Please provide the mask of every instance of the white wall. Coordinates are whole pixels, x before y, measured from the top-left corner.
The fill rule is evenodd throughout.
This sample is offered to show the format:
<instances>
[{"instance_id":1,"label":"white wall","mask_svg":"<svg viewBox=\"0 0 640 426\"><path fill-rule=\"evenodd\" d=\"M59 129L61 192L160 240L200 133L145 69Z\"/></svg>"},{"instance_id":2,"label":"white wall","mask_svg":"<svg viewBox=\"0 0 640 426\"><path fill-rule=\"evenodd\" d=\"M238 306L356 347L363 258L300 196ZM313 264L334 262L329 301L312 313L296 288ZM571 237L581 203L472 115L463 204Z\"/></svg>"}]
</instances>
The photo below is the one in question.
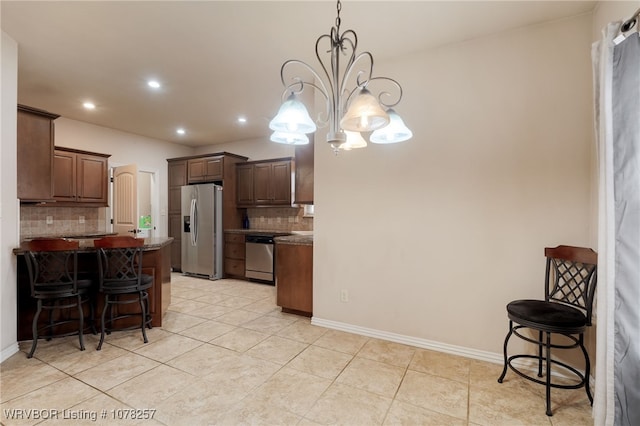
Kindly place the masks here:
<instances>
[{"instance_id":1,"label":"white wall","mask_svg":"<svg viewBox=\"0 0 640 426\"><path fill-rule=\"evenodd\" d=\"M19 204L17 198L17 174L16 163L17 147L16 143L17 103L17 72L18 52L17 43L2 31L1 40L0 95L1 105L0 135L1 139L0 150L0 210L0 363L18 350L17 341L17 327L16 323L17 311L16 259L11 250L19 245Z\"/></svg>"},{"instance_id":2,"label":"white wall","mask_svg":"<svg viewBox=\"0 0 640 426\"><path fill-rule=\"evenodd\" d=\"M160 140L149 138L83 122L60 117L55 122L55 146L60 146L79 149L101 153L110 154L109 163L122 165L136 163L139 170L152 171L157 172L157 184L160 189L160 219L157 223L158 229L154 235L159 236L167 236L168 228L166 211L168 202L167 197L167 158L193 155L193 150L188 147Z\"/></svg>"},{"instance_id":3,"label":"white wall","mask_svg":"<svg viewBox=\"0 0 640 426\"><path fill-rule=\"evenodd\" d=\"M591 43L591 14L513 31L440 48L389 62L376 62L376 74L393 77L403 85L405 97L397 109L414 132L413 139L401 145L371 146L334 156L326 144L316 143L314 245L314 321L414 337L421 343L436 342L494 354L497 360L507 328L506 303L517 298L542 297L545 260L542 249L560 244L589 245L590 216L590 162L592 146ZM341 289L349 290L349 303L340 302Z\"/></svg>"}]
</instances>

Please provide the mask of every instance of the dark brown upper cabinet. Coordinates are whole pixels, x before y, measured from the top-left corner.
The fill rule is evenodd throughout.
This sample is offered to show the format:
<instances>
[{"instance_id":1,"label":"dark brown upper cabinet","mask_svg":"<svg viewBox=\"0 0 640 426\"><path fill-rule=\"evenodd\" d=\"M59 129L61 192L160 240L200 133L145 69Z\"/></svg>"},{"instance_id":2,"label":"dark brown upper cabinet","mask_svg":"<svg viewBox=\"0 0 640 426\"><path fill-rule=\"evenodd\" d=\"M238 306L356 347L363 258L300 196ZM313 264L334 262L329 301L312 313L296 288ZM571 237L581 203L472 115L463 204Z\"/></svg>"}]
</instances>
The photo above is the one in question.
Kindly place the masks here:
<instances>
[{"instance_id":1,"label":"dark brown upper cabinet","mask_svg":"<svg viewBox=\"0 0 640 426\"><path fill-rule=\"evenodd\" d=\"M98 206L108 206L108 159L109 155L89 152L68 148L56 147L54 155L53 181L53 198L60 203L65 203Z\"/></svg>"},{"instance_id":2,"label":"dark brown upper cabinet","mask_svg":"<svg viewBox=\"0 0 640 426\"><path fill-rule=\"evenodd\" d=\"M238 183L236 200L239 207L274 206L291 206L292 198L292 179L293 163L290 157L285 159L267 160L246 163L238 166L236 170Z\"/></svg>"},{"instance_id":3,"label":"dark brown upper cabinet","mask_svg":"<svg viewBox=\"0 0 640 426\"><path fill-rule=\"evenodd\" d=\"M17 197L24 202L30 202L53 201L52 174L53 170L54 134L54 120L60 116L45 111L22 105L17 105Z\"/></svg>"}]
</instances>

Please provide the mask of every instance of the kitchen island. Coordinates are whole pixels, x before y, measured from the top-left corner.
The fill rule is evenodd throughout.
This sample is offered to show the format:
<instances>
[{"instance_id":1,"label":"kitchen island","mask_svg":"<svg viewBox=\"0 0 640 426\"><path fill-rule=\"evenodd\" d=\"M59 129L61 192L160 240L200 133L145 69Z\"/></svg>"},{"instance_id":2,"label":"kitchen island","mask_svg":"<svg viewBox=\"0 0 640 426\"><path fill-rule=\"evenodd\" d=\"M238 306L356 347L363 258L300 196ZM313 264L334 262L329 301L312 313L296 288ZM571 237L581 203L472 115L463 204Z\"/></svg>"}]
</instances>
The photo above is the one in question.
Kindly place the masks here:
<instances>
[{"instance_id":1,"label":"kitchen island","mask_svg":"<svg viewBox=\"0 0 640 426\"><path fill-rule=\"evenodd\" d=\"M162 319L171 301L171 278L170 251L173 238L169 237L159 237L155 238L146 238L143 250L143 273L153 276L153 286L149 292L149 303L152 319L152 326L157 327L162 326ZM25 261L23 255L27 246L26 240L20 247L12 250L17 257L18 272L17 277L18 307L18 328L17 332L19 341L28 340L32 338L31 324L36 310L36 303L31 297L29 279ZM79 266L79 274L92 277L95 281L96 291L98 286L98 270L96 250L93 245L93 238L83 238L79 235L77 239L80 243L78 258ZM98 321L103 305L103 298L98 293L97 302L97 307L94 319Z\"/></svg>"}]
</instances>

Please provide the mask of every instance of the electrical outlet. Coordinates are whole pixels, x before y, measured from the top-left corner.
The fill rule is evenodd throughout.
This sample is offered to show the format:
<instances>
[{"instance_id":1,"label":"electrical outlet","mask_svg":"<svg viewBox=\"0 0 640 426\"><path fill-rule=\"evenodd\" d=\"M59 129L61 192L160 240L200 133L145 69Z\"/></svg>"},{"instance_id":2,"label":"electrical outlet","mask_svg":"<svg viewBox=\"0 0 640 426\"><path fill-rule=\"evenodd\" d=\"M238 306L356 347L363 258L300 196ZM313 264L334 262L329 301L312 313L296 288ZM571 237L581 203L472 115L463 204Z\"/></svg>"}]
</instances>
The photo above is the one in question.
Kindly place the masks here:
<instances>
[{"instance_id":1,"label":"electrical outlet","mask_svg":"<svg viewBox=\"0 0 640 426\"><path fill-rule=\"evenodd\" d=\"M53 216L46 216L46 224L51 225L49 224L53 224Z\"/></svg>"},{"instance_id":2,"label":"electrical outlet","mask_svg":"<svg viewBox=\"0 0 640 426\"><path fill-rule=\"evenodd\" d=\"M346 289L342 289L340 294L340 298L341 302L347 302L349 301L349 297L348 290Z\"/></svg>"},{"instance_id":3,"label":"electrical outlet","mask_svg":"<svg viewBox=\"0 0 640 426\"><path fill-rule=\"evenodd\" d=\"M85 222L85 216L79 216L79 222L80 224L84 224Z\"/></svg>"}]
</instances>

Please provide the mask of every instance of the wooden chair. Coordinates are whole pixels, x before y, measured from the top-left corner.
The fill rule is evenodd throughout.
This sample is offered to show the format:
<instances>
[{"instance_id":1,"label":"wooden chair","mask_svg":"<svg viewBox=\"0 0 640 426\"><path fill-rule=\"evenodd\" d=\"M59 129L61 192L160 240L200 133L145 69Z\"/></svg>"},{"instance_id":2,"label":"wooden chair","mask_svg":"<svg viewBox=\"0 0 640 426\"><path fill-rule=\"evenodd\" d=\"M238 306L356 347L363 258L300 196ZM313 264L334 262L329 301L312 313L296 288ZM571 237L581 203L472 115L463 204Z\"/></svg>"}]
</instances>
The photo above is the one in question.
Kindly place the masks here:
<instances>
[{"instance_id":1,"label":"wooden chair","mask_svg":"<svg viewBox=\"0 0 640 426\"><path fill-rule=\"evenodd\" d=\"M77 254L80 242L61 239L37 239L28 242L25 257L30 283L31 295L37 302L37 310L33 319L32 326L33 342L27 357L31 359L37 347L38 339L68 336L78 333L79 338L80 350L85 350L83 337L84 321L83 303L89 303L91 310L91 319L93 314L93 302L91 297L93 282L87 279L79 280L77 269L78 265ZM49 311L49 318L46 325L39 325L39 317L43 310ZM68 315L75 307L78 312L78 318L73 318ZM78 326L70 331L68 324L78 322ZM48 330L45 336L41 332Z\"/></svg>"},{"instance_id":2,"label":"wooden chair","mask_svg":"<svg viewBox=\"0 0 640 426\"><path fill-rule=\"evenodd\" d=\"M142 273L142 264L144 239L138 239L128 236L114 236L94 240L94 246L97 250L99 270L99 290L104 296L104 305L101 316L101 338L96 350L101 350L105 335L116 329L123 330L141 328L144 343L148 343L145 327L151 328L151 316L149 310L149 297L148 290L153 284L153 277ZM136 316L141 317L138 325L116 327L115 323ZM132 313L128 312L119 312L119 307L134 303L139 303L141 311ZM105 319L107 311L109 311L109 320ZM116 311L114 316L114 307Z\"/></svg>"},{"instance_id":3,"label":"wooden chair","mask_svg":"<svg viewBox=\"0 0 640 426\"><path fill-rule=\"evenodd\" d=\"M552 388L576 389L584 387L591 404L594 401L589 388L590 364L588 353L584 345L584 333L587 327L591 325L592 308L597 280L597 254L592 249L562 245L555 248L545 248L546 263L545 286L545 300L518 300L510 302L506 307L509 320L509 330L504 342L504 369L497 382L502 383L508 367L522 377L533 382L546 385L546 415L552 416L550 396ZM585 369L583 373L571 365L552 358L552 349L572 349L580 348L585 358ZM537 355L519 354L508 356L508 343L512 335L538 346ZM552 366L560 367L564 372L577 379L577 383L565 384L552 382L551 375ZM514 365L513 361L519 359L534 359L538 364L537 378L523 371L523 367ZM564 336L570 343L551 342L554 334ZM545 367L545 379L542 379L543 363ZM534 334L524 333L527 329L532 330Z\"/></svg>"}]
</instances>

